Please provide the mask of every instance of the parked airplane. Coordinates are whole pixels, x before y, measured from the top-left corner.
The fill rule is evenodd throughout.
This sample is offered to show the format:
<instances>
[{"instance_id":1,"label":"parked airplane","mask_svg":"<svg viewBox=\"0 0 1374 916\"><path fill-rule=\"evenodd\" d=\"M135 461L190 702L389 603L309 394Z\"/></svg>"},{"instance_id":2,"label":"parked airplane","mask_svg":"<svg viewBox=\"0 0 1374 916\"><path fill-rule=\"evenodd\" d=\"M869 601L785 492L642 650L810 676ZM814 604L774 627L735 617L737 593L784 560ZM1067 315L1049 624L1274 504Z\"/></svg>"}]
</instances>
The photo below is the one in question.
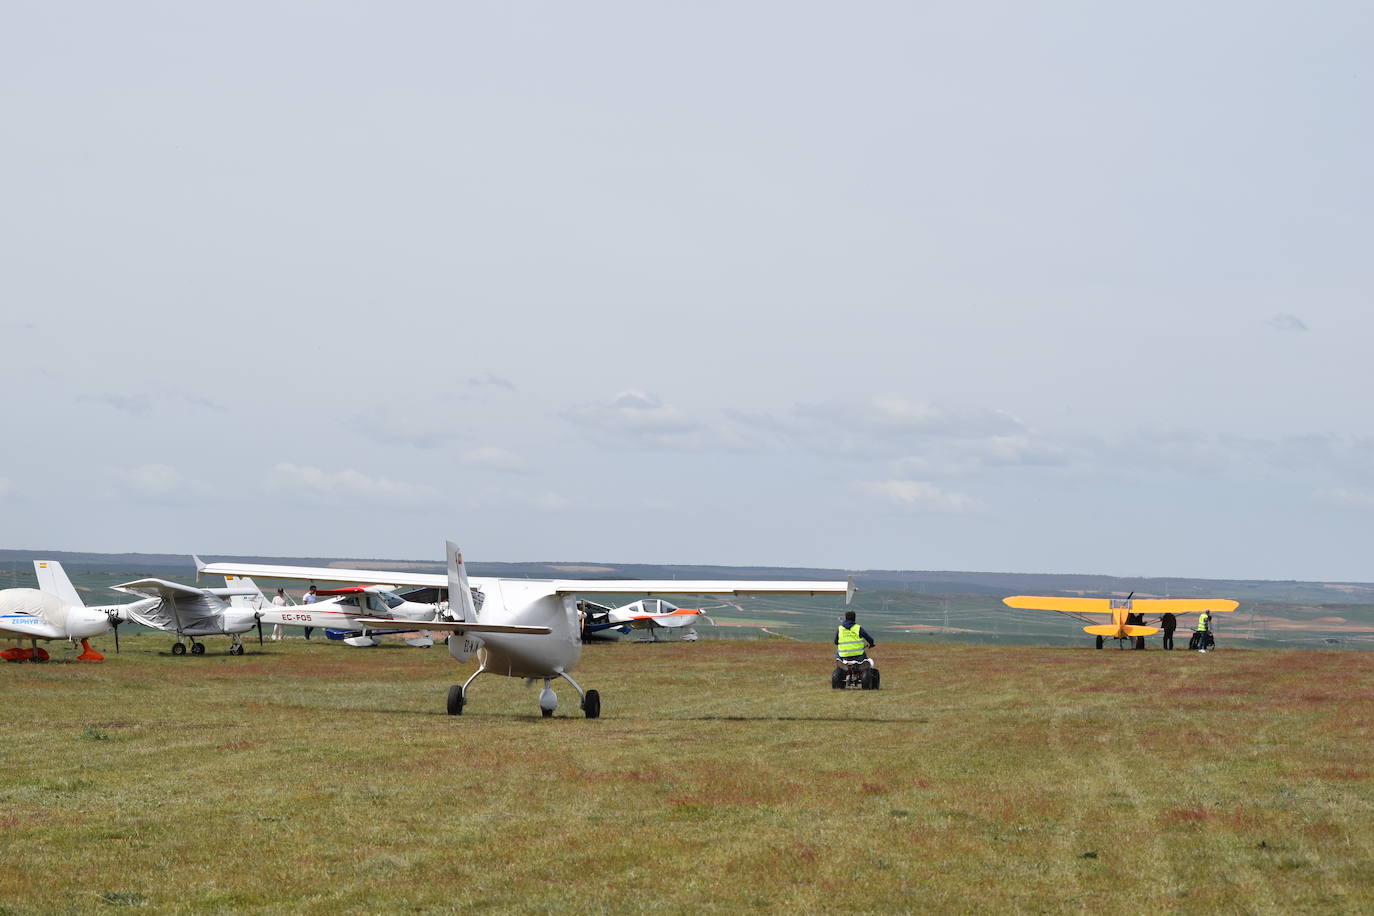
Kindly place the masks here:
<instances>
[{"instance_id":1,"label":"parked airplane","mask_svg":"<svg viewBox=\"0 0 1374 916\"><path fill-rule=\"evenodd\" d=\"M305 628L322 628L327 638L340 640L354 647L370 647L378 645L378 636L420 633L404 640L408 645L425 648L433 645L432 636L423 625L439 617L441 608L438 604L412 601L396 593L391 585L350 586L345 588L316 590L320 599L313 603L281 606L271 603L250 577L228 574L224 576L227 586L242 590L243 597L233 599L236 605L253 609L264 623ZM364 617L388 619L388 626L380 628L365 626L358 622ZM196 557L197 567L204 566Z\"/></svg>"},{"instance_id":2,"label":"parked airplane","mask_svg":"<svg viewBox=\"0 0 1374 916\"><path fill-rule=\"evenodd\" d=\"M613 608L587 600L579 601L578 606L582 614L582 631L584 640L592 635L614 633L627 634L634 630L646 632L650 636L646 641L659 641L659 629L683 629L681 640L694 642L698 637L694 626L704 615L700 609L681 608L661 598L645 598L620 607Z\"/></svg>"},{"instance_id":3,"label":"parked airplane","mask_svg":"<svg viewBox=\"0 0 1374 916\"><path fill-rule=\"evenodd\" d=\"M241 635L256 627L260 646L262 642L262 617L253 608L236 606L224 599L255 594L243 588L206 588L184 585L156 578L147 578L113 586L114 590L151 599L151 607L127 605L117 611L119 619L175 634L176 640L171 650L174 655L185 655L189 649L191 655L205 655L205 643L197 641L197 637L227 635L232 638L228 654L234 657L245 653Z\"/></svg>"},{"instance_id":4,"label":"parked airplane","mask_svg":"<svg viewBox=\"0 0 1374 916\"><path fill-rule=\"evenodd\" d=\"M83 651L76 658L81 661L100 662L105 657L89 645L89 638L114 629L117 649L119 615L132 607L149 607L156 602L142 601L133 604L86 607L58 561L36 560L34 564L39 589L18 588L0 591L0 636L18 640L17 646L0 652L6 661L47 661L50 657L47 650L38 646L38 640L68 639L75 645L79 641ZM26 649L21 646L26 639L32 646Z\"/></svg>"},{"instance_id":5,"label":"parked airplane","mask_svg":"<svg viewBox=\"0 0 1374 916\"><path fill-rule=\"evenodd\" d=\"M1144 649L1144 638L1157 632L1159 628L1143 624L1145 615L1201 613L1204 609L1216 612L1230 612L1236 610L1238 602L1227 599L1134 599L1132 594L1125 599L1025 596L1014 596L1003 599L1003 603L1013 608L1051 610L1079 618L1089 624L1084 631L1095 636L1095 647L1102 650L1106 638L1118 639L1118 648L1123 648L1124 640L1132 640L1135 649ZM1084 614L1108 614L1111 619L1111 624L1099 624Z\"/></svg>"},{"instance_id":6,"label":"parked airplane","mask_svg":"<svg viewBox=\"0 0 1374 916\"><path fill-rule=\"evenodd\" d=\"M543 716L553 716L558 699L550 684L558 678L567 681L579 694L581 708L587 718L598 718L601 708L599 692L584 689L569 676L581 655L579 594L842 594L852 596L853 582L686 580L540 580L467 576L459 549L448 541L446 575L224 563L202 566L201 573L446 588L449 595L448 619L426 623L426 628L450 631L449 652L460 663L476 655L479 668L462 684L449 687L446 711L459 716L467 704L469 689L478 676L491 673L544 682L538 702ZM363 626L394 625L391 619L359 618Z\"/></svg>"}]
</instances>

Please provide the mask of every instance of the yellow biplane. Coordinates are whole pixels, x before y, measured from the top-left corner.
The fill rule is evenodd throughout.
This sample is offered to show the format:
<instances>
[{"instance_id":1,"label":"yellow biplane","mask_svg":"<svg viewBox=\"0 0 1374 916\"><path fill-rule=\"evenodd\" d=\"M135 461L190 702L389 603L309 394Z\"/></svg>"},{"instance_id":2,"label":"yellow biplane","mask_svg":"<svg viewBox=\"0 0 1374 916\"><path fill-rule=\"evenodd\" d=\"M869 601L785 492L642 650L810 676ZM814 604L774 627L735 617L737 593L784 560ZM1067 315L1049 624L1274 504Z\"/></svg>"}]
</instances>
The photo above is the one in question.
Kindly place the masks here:
<instances>
[{"instance_id":1,"label":"yellow biplane","mask_svg":"<svg viewBox=\"0 0 1374 916\"><path fill-rule=\"evenodd\" d=\"M1144 649L1144 637L1158 633L1159 627L1144 624L1145 615L1181 614L1200 613L1205 610L1216 612L1230 612L1237 609L1238 601L1225 599L1133 599L1133 592L1126 599L1029 596L1015 596L1002 599L1011 608L1049 610L1074 616L1088 623L1083 629L1096 637L1096 648L1102 649L1106 638L1118 639L1118 648L1124 648L1124 641L1131 640L1135 649ZM1110 615L1110 624L1097 624L1089 615Z\"/></svg>"}]
</instances>

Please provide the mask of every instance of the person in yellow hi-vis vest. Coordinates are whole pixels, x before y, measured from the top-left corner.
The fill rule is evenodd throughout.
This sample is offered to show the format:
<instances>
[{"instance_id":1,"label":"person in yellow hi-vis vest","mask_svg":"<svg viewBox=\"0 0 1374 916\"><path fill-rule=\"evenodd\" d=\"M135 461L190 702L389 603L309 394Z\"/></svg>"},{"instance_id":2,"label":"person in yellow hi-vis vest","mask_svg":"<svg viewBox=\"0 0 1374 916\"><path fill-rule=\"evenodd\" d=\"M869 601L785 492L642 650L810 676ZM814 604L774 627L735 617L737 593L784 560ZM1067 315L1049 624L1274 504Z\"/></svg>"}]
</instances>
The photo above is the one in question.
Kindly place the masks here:
<instances>
[{"instance_id":1,"label":"person in yellow hi-vis vest","mask_svg":"<svg viewBox=\"0 0 1374 916\"><path fill-rule=\"evenodd\" d=\"M1210 611L1204 609L1199 616L1196 628L1196 633L1199 651L1204 652L1214 647L1213 620Z\"/></svg>"},{"instance_id":2,"label":"person in yellow hi-vis vest","mask_svg":"<svg viewBox=\"0 0 1374 916\"><path fill-rule=\"evenodd\" d=\"M854 611L845 611L843 620L840 624L835 638L836 652L838 658L849 660L860 660L866 658L867 648L871 648L876 644L870 634L856 622L856 615Z\"/></svg>"}]
</instances>

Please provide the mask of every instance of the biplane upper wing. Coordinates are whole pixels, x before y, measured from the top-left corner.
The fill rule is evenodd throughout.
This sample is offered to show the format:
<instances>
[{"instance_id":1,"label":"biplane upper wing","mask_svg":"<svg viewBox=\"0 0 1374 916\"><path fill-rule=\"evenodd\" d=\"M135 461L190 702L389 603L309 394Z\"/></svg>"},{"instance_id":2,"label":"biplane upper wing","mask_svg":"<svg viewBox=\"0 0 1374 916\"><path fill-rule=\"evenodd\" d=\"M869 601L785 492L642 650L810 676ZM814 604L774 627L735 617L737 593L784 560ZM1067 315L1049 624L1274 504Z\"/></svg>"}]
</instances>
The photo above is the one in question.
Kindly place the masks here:
<instances>
[{"instance_id":1,"label":"biplane upper wing","mask_svg":"<svg viewBox=\"0 0 1374 916\"><path fill-rule=\"evenodd\" d=\"M1132 610L1137 613L1155 614L1172 613L1199 613L1204 610L1215 612L1233 612L1239 607L1238 601L1227 599L1133 599Z\"/></svg>"},{"instance_id":2,"label":"biplane upper wing","mask_svg":"<svg viewBox=\"0 0 1374 916\"><path fill-rule=\"evenodd\" d=\"M1042 596L1011 596L1003 599L1003 603L1012 608L1047 610L1073 614L1090 613L1108 614L1112 609L1110 599Z\"/></svg>"}]
</instances>

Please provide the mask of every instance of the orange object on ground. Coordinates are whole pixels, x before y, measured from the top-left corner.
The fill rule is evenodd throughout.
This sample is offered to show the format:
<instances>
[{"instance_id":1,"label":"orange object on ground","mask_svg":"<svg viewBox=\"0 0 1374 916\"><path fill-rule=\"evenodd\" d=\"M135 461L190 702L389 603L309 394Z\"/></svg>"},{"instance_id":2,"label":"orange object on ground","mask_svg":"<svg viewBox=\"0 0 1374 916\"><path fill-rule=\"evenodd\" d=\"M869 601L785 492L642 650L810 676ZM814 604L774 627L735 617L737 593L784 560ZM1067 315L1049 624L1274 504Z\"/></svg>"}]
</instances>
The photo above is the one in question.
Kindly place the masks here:
<instances>
[{"instance_id":1,"label":"orange object on ground","mask_svg":"<svg viewBox=\"0 0 1374 916\"><path fill-rule=\"evenodd\" d=\"M104 655L90 647L87 639L82 639L81 644L84 651L76 658L81 661L96 662L104 661Z\"/></svg>"}]
</instances>

